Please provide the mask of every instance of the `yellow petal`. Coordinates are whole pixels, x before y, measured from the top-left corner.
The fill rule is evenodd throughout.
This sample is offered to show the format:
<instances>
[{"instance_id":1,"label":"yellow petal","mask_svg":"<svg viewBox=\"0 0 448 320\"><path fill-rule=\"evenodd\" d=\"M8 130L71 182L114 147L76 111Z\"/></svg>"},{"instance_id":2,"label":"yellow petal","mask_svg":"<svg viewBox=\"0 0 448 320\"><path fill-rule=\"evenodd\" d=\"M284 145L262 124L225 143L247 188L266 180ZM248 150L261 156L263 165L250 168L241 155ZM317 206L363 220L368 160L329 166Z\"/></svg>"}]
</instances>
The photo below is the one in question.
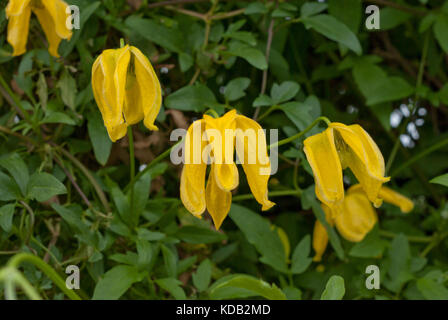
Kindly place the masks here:
<instances>
[{"instance_id":1,"label":"yellow petal","mask_svg":"<svg viewBox=\"0 0 448 320\"><path fill-rule=\"evenodd\" d=\"M51 20L51 25L53 26L53 33L55 33L57 37L61 39L65 39L69 40L71 38L72 34L71 30L67 29L66 22L70 15L66 11L68 5L64 1L60 0L46 0L41 2L44 8L40 10L40 7L32 7L34 12L36 8L38 11L43 10L47 11L47 16L49 20ZM41 20L39 20L42 26L44 26ZM47 20L47 24L50 24L50 21Z\"/></svg>"},{"instance_id":2,"label":"yellow petal","mask_svg":"<svg viewBox=\"0 0 448 320\"><path fill-rule=\"evenodd\" d=\"M208 115L204 115L204 119L206 127L206 135L212 150L212 154L214 166L214 173L217 185L224 191L230 191L234 189L238 186L239 179L238 170L234 161L234 148L235 130L236 126L235 122L236 114L236 109L228 112L223 116L216 119Z\"/></svg>"},{"instance_id":3,"label":"yellow petal","mask_svg":"<svg viewBox=\"0 0 448 320\"><path fill-rule=\"evenodd\" d=\"M228 213L231 207L232 195L230 191L225 191L220 188L216 182L214 171L214 164L212 167L208 179L206 190L206 207L212 218L216 229L218 230Z\"/></svg>"},{"instance_id":4,"label":"yellow petal","mask_svg":"<svg viewBox=\"0 0 448 320\"><path fill-rule=\"evenodd\" d=\"M381 205L382 201L378 196L379 191L383 183L389 181L390 177L384 177L385 172L384 159L377 145L365 130L358 125L347 126L340 123L331 123L330 127L335 129L335 135L336 143L343 168L349 167L352 171L362 186L369 200L377 207Z\"/></svg>"},{"instance_id":5,"label":"yellow petal","mask_svg":"<svg viewBox=\"0 0 448 320\"><path fill-rule=\"evenodd\" d=\"M314 175L316 195L321 202L332 208L332 207L337 206L344 196L344 189L343 184L342 169L341 165L334 141L334 133L332 129L328 128L323 132L307 138L304 142L304 151L311 167Z\"/></svg>"},{"instance_id":6,"label":"yellow petal","mask_svg":"<svg viewBox=\"0 0 448 320\"><path fill-rule=\"evenodd\" d=\"M270 161L267 152L266 138L263 129L256 121L241 115L237 115L235 119L236 123L236 149L239 161L241 162L249 184L251 191L258 203L261 203L263 212L264 211L269 209L276 204L268 200L268 182L271 171Z\"/></svg>"},{"instance_id":7,"label":"yellow petal","mask_svg":"<svg viewBox=\"0 0 448 320\"><path fill-rule=\"evenodd\" d=\"M115 50L111 49L105 50L95 62L92 69L92 86L95 98L102 114L104 123L112 141L115 141L123 137L126 133L127 126L123 118L123 108L125 92L127 68L131 56L127 47Z\"/></svg>"},{"instance_id":8,"label":"yellow petal","mask_svg":"<svg viewBox=\"0 0 448 320\"><path fill-rule=\"evenodd\" d=\"M407 213L411 211L414 207L414 205L412 201L408 198L398 193L387 187L383 187L380 189L379 196L381 198L388 203L398 206L403 213Z\"/></svg>"},{"instance_id":9,"label":"yellow petal","mask_svg":"<svg viewBox=\"0 0 448 320\"><path fill-rule=\"evenodd\" d=\"M17 15L9 15L8 28L7 39L9 44L13 47L13 56L18 56L26 52L27 36L28 38L30 16L31 14L31 10L29 6L24 6L20 11L14 7L10 10L14 13L19 11L21 13Z\"/></svg>"},{"instance_id":10,"label":"yellow petal","mask_svg":"<svg viewBox=\"0 0 448 320\"><path fill-rule=\"evenodd\" d=\"M325 252L328 242L328 234L325 228L318 219L316 221L314 227L313 236L313 240L312 245L315 252L315 257L314 255L313 261L319 262L322 258L324 252ZM332 214L330 208L324 204L322 204L322 208L325 213L325 217L327 222L332 226Z\"/></svg>"},{"instance_id":11,"label":"yellow petal","mask_svg":"<svg viewBox=\"0 0 448 320\"><path fill-rule=\"evenodd\" d=\"M44 8L33 8L33 11L36 15L49 43L49 47L48 50L51 55L55 57L59 57L58 50L59 45L62 39L58 36L53 19L48 10Z\"/></svg>"},{"instance_id":12,"label":"yellow petal","mask_svg":"<svg viewBox=\"0 0 448 320\"><path fill-rule=\"evenodd\" d=\"M138 48L130 46L130 49L133 55L134 65L134 69L138 86L139 86L139 93L141 109L137 109L132 119L141 119L141 112L143 112L144 118L144 125L150 130L158 130L158 128L153 124L160 110L162 99L160 83L148 58L144 55L141 52ZM127 113L131 112L128 108Z\"/></svg>"},{"instance_id":13,"label":"yellow petal","mask_svg":"<svg viewBox=\"0 0 448 320\"><path fill-rule=\"evenodd\" d=\"M340 234L346 239L353 242L358 242L362 240L369 231L373 228L377 221L377 216L375 211L365 194L356 192L354 193L346 194L340 214L335 217L335 224Z\"/></svg>"},{"instance_id":14,"label":"yellow petal","mask_svg":"<svg viewBox=\"0 0 448 320\"><path fill-rule=\"evenodd\" d=\"M9 0L8 5L7 5L5 10L6 16L8 19L12 16L17 16L22 14L24 9L28 6L31 0Z\"/></svg>"},{"instance_id":15,"label":"yellow petal","mask_svg":"<svg viewBox=\"0 0 448 320\"><path fill-rule=\"evenodd\" d=\"M200 215L205 211L206 205L205 188L206 162L202 161L202 152L204 147L204 143L202 140L202 134L205 127L202 119L194 122L189 128L185 137L184 160L184 164L181 175L180 194L182 203L189 212L196 216Z\"/></svg>"}]
</instances>

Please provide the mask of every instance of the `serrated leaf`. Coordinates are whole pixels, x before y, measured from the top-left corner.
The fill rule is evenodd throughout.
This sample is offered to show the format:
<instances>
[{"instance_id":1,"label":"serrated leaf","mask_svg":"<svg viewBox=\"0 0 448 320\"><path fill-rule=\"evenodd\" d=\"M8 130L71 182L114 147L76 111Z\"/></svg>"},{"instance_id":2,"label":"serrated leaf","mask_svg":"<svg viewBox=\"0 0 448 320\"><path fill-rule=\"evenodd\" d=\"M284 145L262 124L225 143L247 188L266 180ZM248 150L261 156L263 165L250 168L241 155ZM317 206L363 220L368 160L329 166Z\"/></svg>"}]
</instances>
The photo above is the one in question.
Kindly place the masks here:
<instances>
[{"instance_id":1,"label":"serrated leaf","mask_svg":"<svg viewBox=\"0 0 448 320\"><path fill-rule=\"evenodd\" d=\"M274 104L279 104L283 102L285 102L295 97L298 92L299 92L300 88L299 84L295 82L291 81L285 81L279 85L276 83L272 86L271 91L271 99L273 100Z\"/></svg>"}]
</instances>

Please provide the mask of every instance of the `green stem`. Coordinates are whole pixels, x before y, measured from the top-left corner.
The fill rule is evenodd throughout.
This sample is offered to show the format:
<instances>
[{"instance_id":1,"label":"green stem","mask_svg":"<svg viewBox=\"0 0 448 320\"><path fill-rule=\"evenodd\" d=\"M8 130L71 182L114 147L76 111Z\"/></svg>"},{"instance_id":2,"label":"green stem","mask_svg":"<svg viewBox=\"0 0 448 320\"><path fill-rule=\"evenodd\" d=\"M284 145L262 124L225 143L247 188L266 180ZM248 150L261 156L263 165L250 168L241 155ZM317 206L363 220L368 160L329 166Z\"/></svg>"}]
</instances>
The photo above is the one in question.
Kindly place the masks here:
<instances>
[{"instance_id":1,"label":"green stem","mask_svg":"<svg viewBox=\"0 0 448 320\"><path fill-rule=\"evenodd\" d=\"M431 242L433 238L432 237L416 236L407 236L407 238L409 242L420 243L429 243ZM389 231L384 230L380 230L379 232L381 236L388 238L394 238L398 235L394 233Z\"/></svg>"},{"instance_id":2,"label":"green stem","mask_svg":"<svg viewBox=\"0 0 448 320\"><path fill-rule=\"evenodd\" d=\"M427 32L425 37L425 41L424 43L422 56L420 61L418 74L416 84L414 103L410 112L410 116L406 120L401 127L400 132L395 142L392 150L386 165L386 172L390 172L389 171L396 157L400 144L400 136L405 132L408 125L412 117L412 115L417 105L418 99L418 92L423 80L424 68L426 61L427 54L429 45L429 33Z\"/></svg>"},{"instance_id":3,"label":"green stem","mask_svg":"<svg viewBox=\"0 0 448 320\"><path fill-rule=\"evenodd\" d=\"M94 188L99 198L107 213L111 212L111 208L110 207L107 199L103 191L98 183L88 170L77 158L72 155L67 151L64 148L60 147L59 149L63 155L67 158L81 170L87 178ZM51 143L53 146L58 147L58 145Z\"/></svg>"},{"instance_id":4,"label":"green stem","mask_svg":"<svg viewBox=\"0 0 448 320\"><path fill-rule=\"evenodd\" d=\"M129 149L130 159L130 181L134 180L135 174L135 164L134 147L134 143L132 127L130 126L129 125L128 130ZM136 227L138 224L138 217L134 217L134 186L132 186L130 190L130 210L131 216L134 220L134 223Z\"/></svg>"},{"instance_id":5,"label":"green stem","mask_svg":"<svg viewBox=\"0 0 448 320\"><path fill-rule=\"evenodd\" d=\"M292 136L279 141L268 146L268 150L269 149L283 145L293 141L301 137L308 132L316 125L321 121L325 122L328 126L330 124L330 120L327 118L323 116L321 116L313 121L307 128L300 132L295 135Z\"/></svg>"},{"instance_id":6,"label":"green stem","mask_svg":"<svg viewBox=\"0 0 448 320\"><path fill-rule=\"evenodd\" d=\"M301 194L301 190L283 190L279 191L273 191L268 193L268 196L271 197L287 196L291 195L298 196ZM253 194L245 194L243 195L238 195L233 197L232 200L234 201L238 201L252 199L254 198Z\"/></svg>"},{"instance_id":7,"label":"green stem","mask_svg":"<svg viewBox=\"0 0 448 320\"><path fill-rule=\"evenodd\" d=\"M127 192L135 183L142 176L149 170L155 166L158 163L170 155L172 149L174 148L183 142L183 139L178 142L165 151L149 163L145 169L141 171L132 179L131 180L127 186L125 187L124 192Z\"/></svg>"},{"instance_id":8,"label":"green stem","mask_svg":"<svg viewBox=\"0 0 448 320\"><path fill-rule=\"evenodd\" d=\"M14 102L22 114L25 119L28 123L32 124L31 120L30 120L28 112L24 109L20 101L17 97L12 91L0 72L0 84L3 88L8 94Z\"/></svg>"},{"instance_id":9,"label":"green stem","mask_svg":"<svg viewBox=\"0 0 448 320\"><path fill-rule=\"evenodd\" d=\"M258 117L257 121L260 121L274 111L280 108L278 105L274 105L272 106L264 113L259 117Z\"/></svg>"},{"instance_id":10,"label":"green stem","mask_svg":"<svg viewBox=\"0 0 448 320\"><path fill-rule=\"evenodd\" d=\"M448 138L445 138L445 139L435 144L419 153L407 161L395 170L392 172L391 177L395 176L400 172L420 159L441 148L446 145L448 145Z\"/></svg>"},{"instance_id":11,"label":"green stem","mask_svg":"<svg viewBox=\"0 0 448 320\"><path fill-rule=\"evenodd\" d=\"M59 287L71 300L82 300L74 291L67 288L65 283L57 273L57 272L41 259L34 255L27 253L21 253L16 255L10 259L7 265L8 267L17 269L21 263L26 262L32 263L34 265L38 268Z\"/></svg>"}]
</instances>

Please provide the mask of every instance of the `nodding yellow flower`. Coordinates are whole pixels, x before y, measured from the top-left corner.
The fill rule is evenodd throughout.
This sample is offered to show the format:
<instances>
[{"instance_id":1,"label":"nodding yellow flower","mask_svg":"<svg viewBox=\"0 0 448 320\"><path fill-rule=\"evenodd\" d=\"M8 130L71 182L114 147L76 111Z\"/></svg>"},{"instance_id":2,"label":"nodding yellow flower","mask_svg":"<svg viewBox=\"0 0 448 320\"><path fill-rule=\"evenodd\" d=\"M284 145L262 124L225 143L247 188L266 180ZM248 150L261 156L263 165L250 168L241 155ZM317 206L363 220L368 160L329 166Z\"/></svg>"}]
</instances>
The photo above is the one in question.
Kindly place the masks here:
<instances>
[{"instance_id":1,"label":"nodding yellow flower","mask_svg":"<svg viewBox=\"0 0 448 320\"><path fill-rule=\"evenodd\" d=\"M249 186L255 198L262 206L262 211L267 210L276 204L268 200L268 192L267 185L271 170L264 131L258 123L244 116L236 114L236 110L231 110L221 117L216 118L206 115L201 119L194 122L188 129L185 140L184 163L181 176L180 193L181 199L186 209L195 216L200 217L207 208L217 230L220 226L230 210L232 196L231 191L237 187L239 182L238 169L234 161L234 150L236 152L245 172ZM205 180L208 157L210 157L211 166L206 187Z\"/></svg>"},{"instance_id":2,"label":"nodding yellow flower","mask_svg":"<svg viewBox=\"0 0 448 320\"><path fill-rule=\"evenodd\" d=\"M49 52L52 56L59 57L58 52L58 47L62 39L70 39L73 33L66 27L66 21L70 14L65 12L68 6L63 0L10 0L5 10L7 19L9 20L8 25L7 40L14 49L13 56L17 56L26 52L26 47L29 29L29 24L31 13L32 12L36 15L49 43Z\"/></svg>"},{"instance_id":3,"label":"nodding yellow flower","mask_svg":"<svg viewBox=\"0 0 448 320\"><path fill-rule=\"evenodd\" d=\"M314 174L316 195L321 202L333 209L339 207L344 198L343 175L342 170L348 167L355 175L365 192L369 200L377 207L381 206L382 200L379 194L382 184L390 180L390 177L384 177L385 173L384 159L377 145L365 130L360 125L353 125L347 126L341 123L330 123L329 127L323 132L307 138L304 142L304 151ZM332 210L335 214L338 210Z\"/></svg>"},{"instance_id":4,"label":"nodding yellow flower","mask_svg":"<svg viewBox=\"0 0 448 320\"><path fill-rule=\"evenodd\" d=\"M96 102L101 112L106 127L111 140L115 141L125 136L128 126L144 120L144 125L150 130L158 130L154 123L160 109L162 100L160 83L148 58L138 49L132 46L127 45L119 49L112 49L104 50L101 55L97 58L92 67L92 88Z\"/></svg>"},{"instance_id":5,"label":"nodding yellow flower","mask_svg":"<svg viewBox=\"0 0 448 320\"><path fill-rule=\"evenodd\" d=\"M367 233L373 228L377 221L377 215L361 185L358 184L351 187L347 192L339 211L337 215L333 214L328 206L322 203L322 207L326 215L326 219L331 225L335 225L339 233L347 240L353 242L358 242L362 241ZM399 207L403 213L407 213L411 211L414 206L412 201L408 198L386 187L380 187L379 195L383 200ZM313 240L313 247L316 253L313 261L320 261L328 243L328 235L323 225L317 220L314 227Z\"/></svg>"}]
</instances>

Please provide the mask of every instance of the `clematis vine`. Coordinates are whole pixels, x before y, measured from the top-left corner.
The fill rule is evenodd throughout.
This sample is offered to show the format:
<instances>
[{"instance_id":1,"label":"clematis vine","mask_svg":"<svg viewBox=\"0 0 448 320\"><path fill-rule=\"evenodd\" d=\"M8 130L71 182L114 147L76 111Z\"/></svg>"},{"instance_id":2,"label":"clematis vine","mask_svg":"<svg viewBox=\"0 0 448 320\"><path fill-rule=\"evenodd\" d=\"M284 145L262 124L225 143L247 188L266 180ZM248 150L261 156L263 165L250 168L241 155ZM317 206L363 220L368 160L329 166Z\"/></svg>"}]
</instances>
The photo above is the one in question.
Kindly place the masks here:
<instances>
[{"instance_id":1,"label":"clematis vine","mask_svg":"<svg viewBox=\"0 0 448 320\"><path fill-rule=\"evenodd\" d=\"M308 161L312 169L315 181L315 192L318 199L331 209L335 209L339 207L344 199L343 175L342 170L349 167L358 180L368 199L377 207L381 205L382 199L379 194L382 184L390 180L390 178L385 176L385 167L383 157L377 145L366 131L360 125L352 125L348 126L341 123L330 123L328 128L323 132L307 138L304 142L304 151ZM336 214L339 210L331 210Z\"/></svg>"},{"instance_id":2,"label":"clematis vine","mask_svg":"<svg viewBox=\"0 0 448 320\"><path fill-rule=\"evenodd\" d=\"M185 139L184 164L181 175L180 193L182 202L187 210L199 218L207 209L213 220L215 226L218 230L229 211L232 200L232 195L231 191L237 187L239 183L238 169L234 160L235 151L246 175L249 186L254 197L262 206L262 211L267 210L276 204L268 200L268 182L271 170L267 149L265 133L261 127L256 121L236 113L233 109L217 119L205 114L202 119L196 121L189 127ZM206 188L205 185L206 171L208 161L211 165Z\"/></svg>"},{"instance_id":3,"label":"clematis vine","mask_svg":"<svg viewBox=\"0 0 448 320\"><path fill-rule=\"evenodd\" d=\"M331 225L335 225L339 233L347 240L353 242L361 242L369 231L370 232L378 220L376 211L371 204L364 190L360 184L357 184L348 189L346 196L345 196L338 214L334 214L330 208L326 205L322 203L322 207L325 213L327 222ZM408 198L396 192L389 188L382 186L379 191L379 197L385 201L399 207L402 212L405 213L411 212L414 206L412 201ZM328 243L328 235L324 226L316 220L313 235L313 246L315 253L314 261L320 261Z\"/></svg>"},{"instance_id":4,"label":"clematis vine","mask_svg":"<svg viewBox=\"0 0 448 320\"><path fill-rule=\"evenodd\" d=\"M62 39L70 40L72 33L66 26L66 21L70 14L66 12L68 6L63 0L10 0L5 10L8 21L8 25L7 40L13 48L13 56L19 56L26 52L26 47L29 30L31 11L36 15L49 43L49 53L55 57L59 57L58 50L59 45Z\"/></svg>"},{"instance_id":5,"label":"clematis vine","mask_svg":"<svg viewBox=\"0 0 448 320\"><path fill-rule=\"evenodd\" d=\"M100 110L106 127L111 140L115 141L125 136L129 125L135 124L143 120L146 127L150 130L155 131L159 129L153 124L160 110L162 99L160 83L148 58L136 47L126 45L121 48L104 50L94 63L92 69L92 86L95 99Z\"/></svg>"}]
</instances>

